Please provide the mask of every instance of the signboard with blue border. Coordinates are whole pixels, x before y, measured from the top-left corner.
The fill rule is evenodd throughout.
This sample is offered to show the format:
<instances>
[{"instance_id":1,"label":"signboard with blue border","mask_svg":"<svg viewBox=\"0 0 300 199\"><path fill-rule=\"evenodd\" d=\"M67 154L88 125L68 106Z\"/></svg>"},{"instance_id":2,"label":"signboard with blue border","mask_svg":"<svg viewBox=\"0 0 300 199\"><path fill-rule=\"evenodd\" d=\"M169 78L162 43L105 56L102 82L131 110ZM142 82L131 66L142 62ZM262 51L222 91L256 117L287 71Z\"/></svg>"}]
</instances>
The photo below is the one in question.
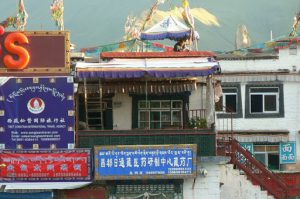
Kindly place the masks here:
<instances>
[{"instance_id":1,"label":"signboard with blue border","mask_svg":"<svg viewBox=\"0 0 300 199\"><path fill-rule=\"evenodd\" d=\"M75 123L74 106L74 86L73 77L69 76L56 77L24 77L20 78L12 77L0 77L0 149L39 149L74 148L75 138L74 127Z\"/></svg>"},{"instance_id":2,"label":"signboard with blue border","mask_svg":"<svg viewBox=\"0 0 300 199\"><path fill-rule=\"evenodd\" d=\"M196 157L197 145L193 144L187 144L183 145L133 145L111 146L96 146L94 151L95 153L95 180L110 180L145 179L174 179L191 178L196 177L197 164Z\"/></svg>"},{"instance_id":3,"label":"signboard with blue border","mask_svg":"<svg viewBox=\"0 0 300 199\"><path fill-rule=\"evenodd\" d=\"M287 164L296 163L296 143L295 141L292 141L288 142L281 142L280 145L280 164Z\"/></svg>"}]
</instances>

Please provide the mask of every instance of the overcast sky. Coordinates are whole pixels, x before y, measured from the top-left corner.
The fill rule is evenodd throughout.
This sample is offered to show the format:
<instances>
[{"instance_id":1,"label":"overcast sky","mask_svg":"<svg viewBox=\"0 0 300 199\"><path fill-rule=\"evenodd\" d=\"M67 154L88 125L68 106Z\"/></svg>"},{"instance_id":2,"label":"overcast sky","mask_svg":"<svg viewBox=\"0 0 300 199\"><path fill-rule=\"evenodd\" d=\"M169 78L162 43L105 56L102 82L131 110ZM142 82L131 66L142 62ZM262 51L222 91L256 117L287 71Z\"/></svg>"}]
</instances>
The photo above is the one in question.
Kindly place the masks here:
<instances>
[{"instance_id":1,"label":"overcast sky","mask_svg":"<svg viewBox=\"0 0 300 199\"><path fill-rule=\"evenodd\" d=\"M233 50L235 42L235 34L237 27L241 24L245 24L247 28L253 44L268 41L270 38L270 31L272 31L274 37L288 35L291 31L294 16L300 9L300 0L189 0L191 8L204 8L212 14L216 16L220 24L219 27L207 26L199 22L196 23L196 28L200 35L200 50ZM124 33L124 25L128 15L138 15L144 10L149 10L156 0L64 0L65 4L65 29L71 31L71 42L77 45L78 49L84 47L89 47L114 43L122 40ZM50 6L53 0L24 0L26 9L29 15L28 21L27 30L57 30L51 18L50 11ZM7 17L16 15L18 2L20 0L0 0L0 20L2 21ZM181 6L181 0L170 0L172 5ZM161 6L159 8L163 9L165 7Z\"/></svg>"}]
</instances>

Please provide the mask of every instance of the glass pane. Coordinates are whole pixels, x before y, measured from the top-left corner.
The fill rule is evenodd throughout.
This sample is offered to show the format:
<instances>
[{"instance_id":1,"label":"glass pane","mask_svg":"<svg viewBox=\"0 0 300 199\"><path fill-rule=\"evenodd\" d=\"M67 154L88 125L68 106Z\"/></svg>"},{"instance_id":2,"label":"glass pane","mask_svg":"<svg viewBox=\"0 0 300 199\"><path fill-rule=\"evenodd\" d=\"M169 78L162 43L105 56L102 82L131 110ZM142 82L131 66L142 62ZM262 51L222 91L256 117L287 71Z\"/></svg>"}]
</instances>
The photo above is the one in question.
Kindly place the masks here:
<instances>
[{"instance_id":1,"label":"glass pane","mask_svg":"<svg viewBox=\"0 0 300 199\"><path fill-rule=\"evenodd\" d=\"M171 123L169 122L161 122L161 127L163 128L167 128L171 127Z\"/></svg>"},{"instance_id":2,"label":"glass pane","mask_svg":"<svg viewBox=\"0 0 300 199\"><path fill-rule=\"evenodd\" d=\"M259 161L265 165L267 166L266 158L266 154L262 153L264 154L254 154L254 157Z\"/></svg>"},{"instance_id":3,"label":"glass pane","mask_svg":"<svg viewBox=\"0 0 300 199\"><path fill-rule=\"evenodd\" d=\"M237 103L237 98L236 100L237 96L233 94L231 95L225 95L226 99L226 106L225 104L226 108L226 112L238 112L236 111Z\"/></svg>"},{"instance_id":4,"label":"glass pane","mask_svg":"<svg viewBox=\"0 0 300 199\"><path fill-rule=\"evenodd\" d=\"M279 146L273 146L275 145L271 146L273 145L269 146L266 146L266 151L278 152L279 150Z\"/></svg>"},{"instance_id":5,"label":"glass pane","mask_svg":"<svg viewBox=\"0 0 300 199\"><path fill-rule=\"evenodd\" d=\"M149 122L140 122L139 124L139 128L149 128Z\"/></svg>"},{"instance_id":6,"label":"glass pane","mask_svg":"<svg viewBox=\"0 0 300 199\"><path fill-rule=\"evenodd\" d=\"M254 144L254 152L265 152L265 146L255 146Z\"/></svg>"},{"instance_id":7,"label":"glass pane","mask_svg":"<svg viewBox=\"0 0 300 199\"><path fill-rule=\"evenodd\" d=\"M279 170L279 154L268 154L268 168L272 170Z\"/></svg>"},{"instance_id":8,"label":"glass pane","mask_svg":"<svg viewBox=\"0 0 300 199\"><path fill-rule=\"evenodd\" d=\"M149 111L140 111L140 121L149 121Z\"/></svg>"},{"instance_id":9,"label":"glass pane","mask_svg":"<svg viewBox=\"0 0 300 199\"><path fill-rule=\"evenodd\" d=\"M160 108L160 101L151 101L150 105L152 109L153 108Z\"/></svg>"},{"instance_id":10,"label":"glass pane","mask_svg":"<svg viewBox=\"0 0 300 199\"><path fill-rule=\"evenodd\" d=\"M172 104L172 108L182 108L182 102L180 101L173 101Z\"/></svg>"},{"instance_id":11,"label":"glass pane","mask_svg":"<svg viewBox=\"0 0 300 199\"><path fill-rule=\"evenodd\" d=\"M172 111L172 122L181 122L181 111Z\"/></svg>"},{"instance_id":12,"label":"glass pane","mask_svg":"<svg viewBox=\"0 0 300 199\"><path fill-rule=\"evenodd\" d=\"M161 112L161 121L169 121L170 123L171 119L171 116L170 111L165 111Z\"/></svg>"},{"instance_id":13,"label":"glass pane","mask_svg":"<svg viewBox=\"0 0 300 199\"><path fill-rule=\"evenodd\" d=\"M151 121L160 121L160 112L159 112L155 111L157 112L151 112Z\"/></svg>"},{"instance_id":14,"label":"glass pane","mask_svg":"<svg viewBox=\"0 0 300 199\"><path fill-rule=\"evenodd\" d=\"M181 127L181 122L173 122L172 126L179 127Z\"/></svg>"},{"instance_id":15,"label":"glass pane","mask_svg":"<svg viewBox=\"0 0 300 199\"><path fill-rule=\"evenodd\" d=\"M146 103L147 105L148 104L149 107L149 102L147 103L145 102L147 101L139 101L139 108L147 108Z\"/></svg>"},{"instance_id":16,"label":"glass pane","mask_svg":"<svg viewBox=\"0 0 300 199\"><path fill-rule=\"evenodd\" d=\"M161 103L161 107L164 108L170 108L171 106L170 101L162 101Z\"/></svg>"},{"instance_id":17,"label":"glass pane","mask_svg":"<svg viewBox=\"0 0 300 199\"><path fill-rule=\"evenodd\" d=\"M264 100L265 111L277 111L277 99L276 95L266 95L264 96L265 102Z\"/></svg>"},{"instance_id":18,"label":"glass pane","mask_svg":"<svg viewBox=\"0 0 300 199\"><path fill-rule=\"evenodd\" d=\"M262 98L263 100L262 95L251 95L251 110L250 108L251 113L259 112L257 113L259 113L263 112L263 108L262 104L263 106Z\"/></svg>"},{"instance_id":19,"label":"glass pane","mask_svg":"<svg viewBox=\"0 0 300 199\"><path fill-rule=\"evenodd\" d=\"M161 127L160 126L160 122L151 122L151 124L150 128L153 129L160 129Z\"/></svg>"}]
</instances>

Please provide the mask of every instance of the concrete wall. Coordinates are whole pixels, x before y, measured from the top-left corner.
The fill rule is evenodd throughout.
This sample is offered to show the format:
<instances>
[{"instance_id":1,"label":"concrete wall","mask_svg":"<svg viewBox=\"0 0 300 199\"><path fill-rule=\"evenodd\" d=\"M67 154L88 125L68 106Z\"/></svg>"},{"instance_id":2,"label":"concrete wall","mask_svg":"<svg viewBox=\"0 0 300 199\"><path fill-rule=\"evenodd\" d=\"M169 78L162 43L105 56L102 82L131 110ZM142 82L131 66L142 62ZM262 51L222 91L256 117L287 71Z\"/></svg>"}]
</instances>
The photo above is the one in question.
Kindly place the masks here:
<instances>
[{"instance_id":1,"label":"concrete wall","mask_svg":"<svg viewBox=\"0 0 300 199\"><path fill-rule=\"evenodd\" d=\"M235 198L248 199L262 199L273 198L272 196L268 196L267 191L262 191L260 186L256 185L254 185L249 181L245 175L240 175L240 171L238 170L233 169L233 165L229 164L225 164L227 165L221 165L220 168L220 181L222 184L220 190L220 198L223 199L231 199Z\"/></svg>"},{"instance_id":2,"label":"concrete wall","mask_svg":"<svg viewBox=\"0 0 300 199\"><path fill-rule=\"evenodd\" d=\"M219 165L215 163L201 163L199 167L198 165L198 170L202 167L207 170L207 176L203 177L205 176L198 174L198 175L194 183L194 179L188 179L184 180L183 188L184 198L185 199L197 199L201 198L210 199L219 199L220 197L220 177L221 175L220 170L221 172L220 165Z\"/></svg>"}]
</instances>

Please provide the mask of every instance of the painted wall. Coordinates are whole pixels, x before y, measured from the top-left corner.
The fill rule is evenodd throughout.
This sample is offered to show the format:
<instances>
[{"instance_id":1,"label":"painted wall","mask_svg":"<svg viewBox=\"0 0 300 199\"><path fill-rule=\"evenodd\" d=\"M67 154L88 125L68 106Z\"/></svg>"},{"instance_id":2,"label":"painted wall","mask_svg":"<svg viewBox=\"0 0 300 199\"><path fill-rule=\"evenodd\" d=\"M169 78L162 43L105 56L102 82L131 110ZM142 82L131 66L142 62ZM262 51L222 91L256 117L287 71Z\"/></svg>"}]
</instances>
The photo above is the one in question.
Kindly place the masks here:
<instances>
[{"instance_id":1,"label":"painted wall","mask_svg":"<svg viewBox=\"0 0 300 199\"><path fill-rule=\"evenodd\" d=\"M197 109L205 109L206 103L206 86L202 85L198 85L196 90L192 91L189 100L189 108L190 110Z\"/></svg>"},{"instance_id":2,"label":"painted wall","mask_svg":"<svg viewBox=\"0 0 300 199\"><path fill-rule=\"evenodd\" d=\"M122 94L118 93L113 97L113 122L113 130L130 130L132 126L132 98L126 94ZM124 114L125 112L126 114L126 115Z\"/></svg>"}]
</instances>

